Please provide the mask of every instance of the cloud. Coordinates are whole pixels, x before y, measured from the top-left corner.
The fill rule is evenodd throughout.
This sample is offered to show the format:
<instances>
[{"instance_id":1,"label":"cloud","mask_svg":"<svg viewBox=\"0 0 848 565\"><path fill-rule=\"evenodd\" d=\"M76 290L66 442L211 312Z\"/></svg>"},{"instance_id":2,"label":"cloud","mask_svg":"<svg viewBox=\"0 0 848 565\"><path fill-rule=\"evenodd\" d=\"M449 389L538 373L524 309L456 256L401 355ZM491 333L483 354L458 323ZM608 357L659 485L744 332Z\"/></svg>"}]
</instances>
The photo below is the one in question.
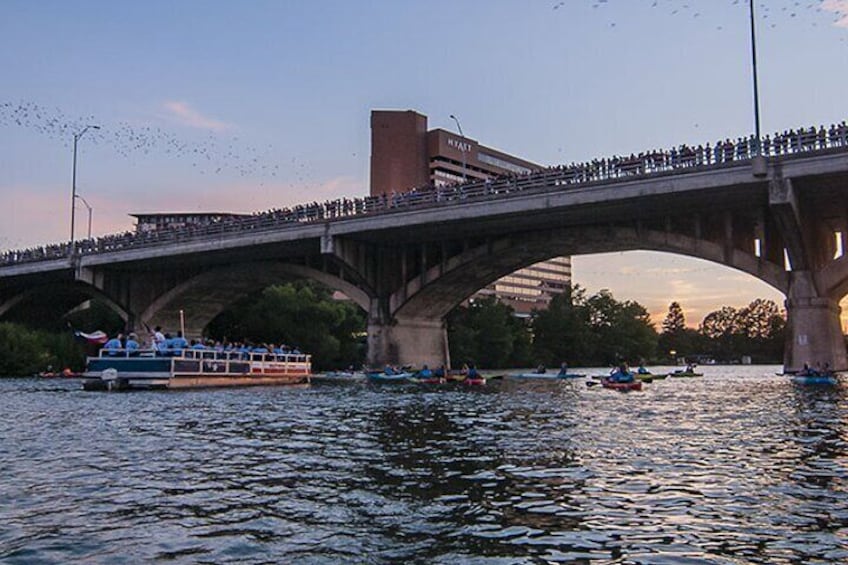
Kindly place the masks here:
<instances>
[{"instance_id":1,"label":"cloud","mask_svg":"<svg viewBox=\"0 0 848 565\"><path fill-rule=\"evenodd\" d=\"M848 0L823 0L821 7L823 10L835 13L838 16L834 24L836 27L848 28Z\"/></svg>"},{"instance_id":2,"label":"cloud","mask_svg":"<svg viewBox=\"0 0 848 565\"><path fill-rule=\"evenodd\" d=\"M209 129L217 131L227 130L232 128L231 124L226 123L203 115L198 111L191 107L188 103L180 101L165 101L163 106L169 113L167 117L174 119L181 124L196 128L205 129Z\"/></svg>"}]
</instances>

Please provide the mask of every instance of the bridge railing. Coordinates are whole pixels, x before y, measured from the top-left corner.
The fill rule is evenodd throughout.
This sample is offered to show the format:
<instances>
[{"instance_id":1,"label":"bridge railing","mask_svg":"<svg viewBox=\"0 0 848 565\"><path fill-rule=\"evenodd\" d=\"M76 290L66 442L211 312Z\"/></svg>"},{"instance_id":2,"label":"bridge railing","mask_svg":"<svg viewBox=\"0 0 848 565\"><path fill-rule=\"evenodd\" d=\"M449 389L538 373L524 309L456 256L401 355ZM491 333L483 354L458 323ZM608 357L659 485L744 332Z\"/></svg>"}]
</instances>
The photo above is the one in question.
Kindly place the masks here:
<instances>
[{"instance_id":1,"label":"bridge railing","mask_svg":"<svg viewBox=\"0 0 848 565\"><path fill-rule=\"evenodd\" d=\"M524 175L512 175L451 185L419 187L407 192L297 205L291 208L271 210L246 217L224 219L209 224L150 231L131 232L78 241L73 246L63 243L21 250L6 251L0 255L0 267L10 265L68 257L73 253L80 255L89 255L189 241L220 238L233 234L292 228L306 223L331 221L368 215L389 213L428 206L453 206L484 199L501 198L530 191L556 191L596 183L610 183L635 177L684 172L694 168L705 169L725 167L749 161L758 154L769 158L782 158L811 153L848 149L848 126L844 121L826 129L822 126L778 133L758 141L752 136L693 147L684 145L668 150L653 150L634 155L597 159L584 163L555 166Z\"/></svg>"}]
</instances>

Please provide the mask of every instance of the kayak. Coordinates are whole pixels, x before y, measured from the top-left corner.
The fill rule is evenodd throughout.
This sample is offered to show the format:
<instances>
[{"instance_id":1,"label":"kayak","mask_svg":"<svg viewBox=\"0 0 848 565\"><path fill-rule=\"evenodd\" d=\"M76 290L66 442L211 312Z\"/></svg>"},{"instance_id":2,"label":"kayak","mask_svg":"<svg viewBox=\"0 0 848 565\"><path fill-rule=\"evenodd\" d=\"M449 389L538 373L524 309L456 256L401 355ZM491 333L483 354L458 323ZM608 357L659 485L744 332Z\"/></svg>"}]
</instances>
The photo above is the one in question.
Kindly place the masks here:
<instances>
[{"instance_id":1,"label":"kayak","mask_svg":"<svg viewBox=\"0 0 848 565\"><path fill-rule=\"evenodd\" d=\"M520 373L507 375L512 378L533 379L544 379L553 380L562 379L585 378L586 374L568 373L563 374L557 373L545 373L532 372L528 373Z\"/></svg>"},{"instance_id":2,"label":"kayak","mask_svg":"<svg viewBox=\"0 0 848 565\"><path fill-rule=\"evenodd\" d=\"M476 378L467 378L460 382L465 385L470 386L478 386L486 384L486 379L482 377L478 377Z\"/></svg>"},{"instance_id":3,"label":"kayak","mask_svg":"<svg viewBox=\"0 0 848 565\"><path fill-rule=\"evenodd\" d=\"M84 377L82 373L73 372L68 370L64 370L66 371L58 372L46 371L38 373L37 377L46 379L59 378L79 378Z\"/></svg>"},{"instance_id":4,"label":"kayak","mask_svg":"<svg viewBox=\"0 0 848 565\"><path fill-rule=\"evenodd\" d=\"M601 380L602 387L605 388L622 391L638 390L642 390L642 382L638 380L627 382L618 382L608 378L605 378Z\"/></svg>"},{"instance_id":5,"label":"kayak","mask_svg":"<svg viewBox=\"0 0 848 565\"><path fill-rule=\"evenodd\" d=\"M791 376L793 382L797 384L815 384L834 385L838 383L836 376L832 374L830 374L796 375Z\"/></svg>"},{"instance_id":6,"label":"kayak","mask_svg":"<svg viewBox=\"0 0 848 565\"><path fill-rule=\"evenodd\" d=\"M704 373L699 373L690 371L677 370L668 374L669 377L702 377Z\"/></svg>"},{"instance_id":7,"label":"kayak","mask_svg":"<svg viewBox=\"0 0 848 565\"><path fill-rule=\"evenodd\" d=\"M443 384L447 382L444 377L431 376L425 377L421 377L414 375L408 378L409 382L420 384Z\"/></svg>"},{"instance_id":8,"label":"kayak","mask_svg":"<svg viewBox=\"0 0 848 565\"><path fill-rule=\"evenodd\" d=\"M648 372L646 373L641 373L635 372L637 373L633 373L636 378L641 380L645 382L649 382L653 380L659 380L664 379L668 377L668 373L664 373L656 374Z\"/></svg>"},{"instance_id":9,"label":"kayak","mask_svg":"<svg viewBox=\"0 0 848 565\"><path fill-rule=\"evenodd\" d=\"M383 372L377 372L375 373L367 373L367 379L372 382L379 383L403 383L410 382L409 379L414 377L416 374L406 372L390 375Z\"/></svg>"},{"instance_id":10,"label":"kayak","mask_svg":"<svg viewBox=\"0 0 848 565\"><path fill-rule=\"evenodd\" d=\"M337 371L332 371L324 373L311 375L311 382L318 383L324 382L329 383L357 383L365 381L366 377L366 374L361 372Z\"/></svg>"}]
</instances>

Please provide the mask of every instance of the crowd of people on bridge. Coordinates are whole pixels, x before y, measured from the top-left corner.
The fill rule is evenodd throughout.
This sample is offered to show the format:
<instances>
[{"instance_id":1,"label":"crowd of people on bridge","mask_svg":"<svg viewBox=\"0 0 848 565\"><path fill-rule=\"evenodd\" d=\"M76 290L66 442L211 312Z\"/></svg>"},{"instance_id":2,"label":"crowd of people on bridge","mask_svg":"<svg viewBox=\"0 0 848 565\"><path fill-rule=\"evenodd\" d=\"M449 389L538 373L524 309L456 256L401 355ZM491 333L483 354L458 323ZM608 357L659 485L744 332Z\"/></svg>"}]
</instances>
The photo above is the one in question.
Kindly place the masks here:
<instances>
[{"instance_id":1,"label":"crowd of people on bridge","mask_svg":"<svg viewBox=\"0 0 848 565\"><path fill-rule=\"evenodd\" d=\"M668 150L658 150L551 167L526 173L510 173L484 180L474 180L448 185L429 185L406 191L359 198L342 198L273 209L242 217L225 218L205 224L115 234L68 243L62 243L0 253L0 266L64 258L74 254L89 255L205 237L270 229L276 230L306 222L324 221L404 209L426 204L457 203L472 199L493 197L531 190L544 191L582 183L614 180L639 175L673 172L693 167L724 166L760 155L771 157L848 147L848 124L844 121L829 127L819 126L786 131L766 136L758 141L755 136L695 146L684 145Z\"/></svg>"}]
</instances>

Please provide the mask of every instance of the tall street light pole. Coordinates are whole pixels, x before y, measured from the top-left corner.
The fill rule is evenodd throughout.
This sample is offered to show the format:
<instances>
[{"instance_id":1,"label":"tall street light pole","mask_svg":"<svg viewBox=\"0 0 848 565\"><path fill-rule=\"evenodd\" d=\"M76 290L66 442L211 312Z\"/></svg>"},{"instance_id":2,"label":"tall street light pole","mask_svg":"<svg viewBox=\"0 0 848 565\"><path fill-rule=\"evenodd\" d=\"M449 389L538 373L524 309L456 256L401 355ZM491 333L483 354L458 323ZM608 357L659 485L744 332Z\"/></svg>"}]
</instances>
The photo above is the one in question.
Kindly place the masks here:
<instances>
[{"instance_id":1,"label":"tall street light pole","mask_svg":"<svg viewBox=\"0 0 848 565\"><path fill-rule=\"evenodd\" d=\"M768 168L766 158L763 154L762 140L761 136L758 81L756 46L756 31L754 7L754 0L749 0L749 9L751 41L752 72L753 86L754 110L755 132L755 145L752 149L751 163L752 167L752 174L756 177L765 177L768 173Z\"/></svg>"},{"instance_id":2,"label":"tall street light pole","mask_svg":"<svg viewBox=\"0 0 848 565\"><path fill-rule=\"evenodd\" d=\"M72 256L74 253L75 229L75 207L77 195L76 189L77 148L79 139L90 129L100 129L100 127L96 125L87 125L78 133L74 134L73 151L72 185L71 215L70 238L70 252Z\"/></svg>"},{"instance_id":3,"label":"tall street light pole","mask_svg":"<svg viewBox=\"0 0 848 565\"><path fill-rule=\"evenodd\" d=\"M76 197L86 206L88 213L88 225L87 238L91 240L92 222L92 213L93 209L92 208L82 195L77 194Z\"/></svg>"},{"instance_id":4,"label":"tall street light pole","mask_svg":"<svg viewBox=\"0 0 848 565\"><path fill-rule=\"evenodd\" d=\"M754 109L755 126L756 146L755 150L757 156L761 155L761 137L759 107L758 80L757 64L755 23L754 4L754 0L749 0L750 27L753 85Z\"/></svg>"},{"instance_id":5,"label":"tall street light pole","mask_svg":"<svg viewBox=\"0 0 848 565\"><path fill-rule=\"evenodd\" d=\"M464 183L467 179L467 175L466 173L467 163L465 145L465 143L463 140L461 147L462 154L463 158L463 179ZM465 137L458 119L455 115L451 114L449 117L455 121L459 131L460 135L464 140Z\"/></svg>"}]
</instances>

